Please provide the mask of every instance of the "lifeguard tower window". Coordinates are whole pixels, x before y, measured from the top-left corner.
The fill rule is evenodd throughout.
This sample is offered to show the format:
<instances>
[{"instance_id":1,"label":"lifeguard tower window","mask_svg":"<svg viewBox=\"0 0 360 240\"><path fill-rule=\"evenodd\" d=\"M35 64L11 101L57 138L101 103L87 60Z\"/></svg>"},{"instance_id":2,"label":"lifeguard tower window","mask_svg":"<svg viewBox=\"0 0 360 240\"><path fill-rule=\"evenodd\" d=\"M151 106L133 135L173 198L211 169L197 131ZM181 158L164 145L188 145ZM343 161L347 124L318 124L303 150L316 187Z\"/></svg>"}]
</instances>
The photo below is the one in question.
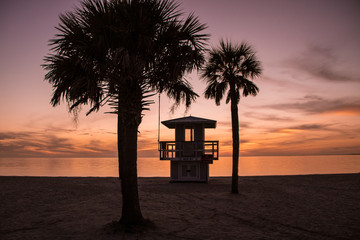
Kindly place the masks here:
<instances>
[{"instance_id":1,"label":"lifeguard tower window","mask_svg":"<svg viewBox=\"0 0 360 240\"><path fill-rule=\"evenodd\" d=\"M185 141L194 141L194 136L193 138L194 134L194 129L192 128L188 128L190 129L185 129Z\"/></svg>"}]
</instances>

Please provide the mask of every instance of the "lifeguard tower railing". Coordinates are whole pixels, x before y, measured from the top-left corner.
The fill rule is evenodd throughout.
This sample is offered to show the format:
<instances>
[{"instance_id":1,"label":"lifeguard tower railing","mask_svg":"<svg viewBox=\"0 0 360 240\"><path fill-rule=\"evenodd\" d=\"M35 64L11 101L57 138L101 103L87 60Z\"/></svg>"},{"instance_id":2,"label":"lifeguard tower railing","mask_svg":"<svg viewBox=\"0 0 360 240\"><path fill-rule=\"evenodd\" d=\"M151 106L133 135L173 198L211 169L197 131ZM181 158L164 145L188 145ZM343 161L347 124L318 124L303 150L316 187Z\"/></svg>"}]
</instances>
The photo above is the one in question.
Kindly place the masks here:
<instances>
[{"instance_id":1,"label":"lifeguard tower railing","mask_svg":"<svg viewBox=\"0 0 360 240\"><path fill-rule=\"evenodd\" d=\"M218 149L219 141L160 141L158 147L160 154L160 160L181 160L194 161L198 161L202 160L203 156L212 156L212 160L218 160L219 153Z\"/></svg>"}]
</instances>

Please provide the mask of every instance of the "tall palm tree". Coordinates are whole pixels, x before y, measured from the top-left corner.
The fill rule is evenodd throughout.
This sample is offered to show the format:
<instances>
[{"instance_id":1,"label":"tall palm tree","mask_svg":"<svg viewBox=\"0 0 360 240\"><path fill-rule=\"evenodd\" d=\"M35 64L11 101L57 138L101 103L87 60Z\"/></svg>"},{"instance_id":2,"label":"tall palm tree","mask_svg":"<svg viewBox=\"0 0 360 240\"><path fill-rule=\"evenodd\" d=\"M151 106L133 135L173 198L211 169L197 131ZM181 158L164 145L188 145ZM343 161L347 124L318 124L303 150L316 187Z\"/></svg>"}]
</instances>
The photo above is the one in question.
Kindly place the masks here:
<instances>
[{"instance_id":1,"label":"tall palm tree","mask_svg":"<svg viewBox=\"0 0 360 240\"><path fill-rule=\"evenodd\" d=\"M157 93L165 93L178 104L184 102L188 107L198 95L192 90L190 83L183 79L184 74L195 69L199 69L204 61L204 52L208 35L201 32L207 27L200 23L197 17L190 15L181 20L182 14L174 0L84 0L80 7L71 12L60 15L61 22L57 28L59 32L51 42L53 53L48 55L45 59L44 69L48 71L44 78L53 86L52 105L56 106L63 100L67 101L70 106L69 110L73 111L82 105L89 105L88 114L107 104L113 108L112 113L117 114L119 177L121 181L122 201L122 214L119 222L126 225L138 224L143 222L143 218L140 208L138 192L137 171L137 140L138 128L142 120L143 112L153 102L150 97Z\"/></svg>"},{"instance_id":2,"label":"tall palm tree","mask_svg":"<svg viewBox=\"0 0 360 240\"><path fill-rule=\"evenodd\" d=\"M226 93L226 103L231 103L231 116L232 128L233 150L232 188L232 193L238 193L238 173L239 151L239 130L238 105L240 100L241 90L244 97L251 95L256 96L259 90L258 88L250 79L260 76L262 70L260 64L255 55L255 53L247 43L242 43L239 45L233 45L230 41L225 42L221 39L219 48L211 50L209 59L202 72L202 77L207 81L207 86L204 94L207 99L211 98L215 100L216 105L220 105L220 102Z\"/></svg>"}]
</instances>

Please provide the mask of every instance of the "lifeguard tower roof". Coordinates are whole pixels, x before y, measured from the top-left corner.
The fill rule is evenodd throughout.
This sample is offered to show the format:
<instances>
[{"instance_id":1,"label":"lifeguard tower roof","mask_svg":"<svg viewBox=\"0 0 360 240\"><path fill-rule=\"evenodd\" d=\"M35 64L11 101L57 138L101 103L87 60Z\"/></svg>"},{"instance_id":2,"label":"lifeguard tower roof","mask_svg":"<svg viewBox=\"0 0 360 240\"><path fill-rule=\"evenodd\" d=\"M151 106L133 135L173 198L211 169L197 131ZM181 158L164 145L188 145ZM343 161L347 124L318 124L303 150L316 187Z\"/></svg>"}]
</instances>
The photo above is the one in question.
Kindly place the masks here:
<instances>
[{"instance_id":1,"label":"lifeguard tower roof","mask_svg":"<svg viewBox=\"0 0 360 240\"><path fill-rule=\"evenodd\" d=\"M174 129L176 125L183 124L185 125L190 124L201 124L205 127L203 128L216 128L216 125L217 121L208 119L190 116L186 117L168 120L166 121L162 121L162 124L169 128L170 129Z\"/></svg>"}]
</instances>

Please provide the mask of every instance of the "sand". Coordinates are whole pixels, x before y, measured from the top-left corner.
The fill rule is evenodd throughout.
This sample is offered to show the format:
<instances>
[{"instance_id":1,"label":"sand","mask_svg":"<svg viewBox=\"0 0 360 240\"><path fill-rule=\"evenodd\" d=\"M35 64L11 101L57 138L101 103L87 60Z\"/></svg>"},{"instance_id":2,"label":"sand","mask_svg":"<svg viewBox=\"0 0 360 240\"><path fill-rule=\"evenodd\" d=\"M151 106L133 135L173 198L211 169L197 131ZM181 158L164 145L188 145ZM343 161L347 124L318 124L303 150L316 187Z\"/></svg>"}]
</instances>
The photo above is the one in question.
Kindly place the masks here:
<instances>
[{"instance_id":1,"label":"sand","mask_svg":"<svg viewBox=\"0 0 360 240\"><path fill-rule=\"evenodd\" d=\"M140 199L143 215L153 221L157 227L141 233L110 233L103 227L108 223L119 219L121 204L120 184L118 178L57 178L29 177L0 177L0 239L172 239L360 239L360 174L343 175L283 176L257 177L241 177L239 181L240 195L229 194L231 178L212 178L208 184L194 183L168 183L168 178L139 178Z\"/></svg>"}]
</instances>

